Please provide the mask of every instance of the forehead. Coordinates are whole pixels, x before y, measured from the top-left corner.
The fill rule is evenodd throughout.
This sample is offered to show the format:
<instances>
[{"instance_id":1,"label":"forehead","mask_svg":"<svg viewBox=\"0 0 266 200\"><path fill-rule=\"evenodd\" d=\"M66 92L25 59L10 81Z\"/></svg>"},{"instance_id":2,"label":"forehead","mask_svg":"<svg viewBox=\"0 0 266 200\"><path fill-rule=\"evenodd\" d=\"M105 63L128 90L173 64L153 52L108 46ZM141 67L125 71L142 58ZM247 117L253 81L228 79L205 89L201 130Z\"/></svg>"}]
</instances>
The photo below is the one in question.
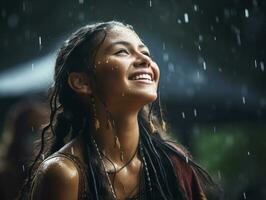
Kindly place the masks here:
<instances>
[{"instance_id":1,"label":"forehead","mask_svg":"<svg viewBox=\"0 0 266 200\"><path fill-rule=\"evenodd\" d=\"M120 26L114 26L114 27L110 29L107 33L105 40L103 44L103 46L107 46L115 42L120 41L125 41L134 45L136 45L143 44L143 43L137 34L132 30L131 30L128 28Z\"/></svg>"}]
</instances>

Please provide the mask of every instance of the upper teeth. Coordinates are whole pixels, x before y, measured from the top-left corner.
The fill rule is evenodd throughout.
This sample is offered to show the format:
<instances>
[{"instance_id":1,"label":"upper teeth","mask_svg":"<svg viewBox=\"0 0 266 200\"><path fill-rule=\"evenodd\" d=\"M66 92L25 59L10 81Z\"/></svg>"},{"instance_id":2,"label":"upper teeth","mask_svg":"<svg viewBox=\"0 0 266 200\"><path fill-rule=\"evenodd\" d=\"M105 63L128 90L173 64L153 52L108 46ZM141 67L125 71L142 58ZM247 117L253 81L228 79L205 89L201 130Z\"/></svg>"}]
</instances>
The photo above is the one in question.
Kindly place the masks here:
<instances>
[{"instance_id":1,"label":"upper teeth","mask_svg":"<svg viewBox=\"0 0 266 200\"><path fill-rule=\"evenodd\" d=\"M147 79L151 81L152 79L150 75L148 74L139 74L141 75L137 75L133 77L132 76L132 80L145 79Z\"/></svg>"}]
</instances>

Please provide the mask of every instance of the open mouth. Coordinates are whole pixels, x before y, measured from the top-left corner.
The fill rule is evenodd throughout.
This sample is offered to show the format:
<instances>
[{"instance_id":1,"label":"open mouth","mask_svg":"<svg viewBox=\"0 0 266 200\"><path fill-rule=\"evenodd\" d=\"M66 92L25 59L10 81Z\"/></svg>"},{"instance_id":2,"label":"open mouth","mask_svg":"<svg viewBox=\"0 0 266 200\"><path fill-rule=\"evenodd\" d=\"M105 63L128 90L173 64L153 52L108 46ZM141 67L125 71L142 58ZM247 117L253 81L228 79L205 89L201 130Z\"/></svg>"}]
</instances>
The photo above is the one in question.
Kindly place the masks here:
<instances>
[{"instance_id":1,"label":"open mouth","mask_svg":"<svg viewBox=\"0 0 266 200\"><path fill-rule=\"evenodd\" d=\"M142 82L147 83L152 83L153 81L152 75L147 73L144 73L140 74L136 74L130 77L129 80Z\"/></svg>"}]
</instances>

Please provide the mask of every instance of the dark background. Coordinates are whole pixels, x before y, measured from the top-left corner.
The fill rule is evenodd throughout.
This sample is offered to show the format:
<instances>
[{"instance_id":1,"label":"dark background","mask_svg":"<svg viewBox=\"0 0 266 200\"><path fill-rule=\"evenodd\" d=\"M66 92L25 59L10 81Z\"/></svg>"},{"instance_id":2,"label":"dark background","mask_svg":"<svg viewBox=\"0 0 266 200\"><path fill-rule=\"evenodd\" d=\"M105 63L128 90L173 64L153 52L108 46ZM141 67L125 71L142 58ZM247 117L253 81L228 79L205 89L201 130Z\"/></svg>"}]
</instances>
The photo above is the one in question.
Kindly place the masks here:
<instances>
[{"instance_id":1,"label":"dark background","mask_svg":"<svg viewBox=\"0 0 266 200\"><path fill-rule=\"evenodd\" d=\"M266 1L250 0L203 1L195 0L160 0L96 1L92 0L58 1L48 0L44 1L22 0L6 1L2 0L0 14L0 107L1 117L0 128L3 129L3 121L6 113L12 105L22 98L41 95L46 91L51 84L51 76L45 72L45 68L53 69L54 53L64 39L73 31L82 25L98 21L118 20L131 24L144 40L150 49L161 70L161 81L160 88L165 116L172 129L171 134L175 137L191 151L195 159L211 173L216 181L223 186L225 193L224 199L266 199L266 184L265 177L266 157L264 153L266 146L266 111L265 70ZM40 81L31 82L30 75L33 71L40 75ZM19 82L11 84L19 75L28 70L28 75L23 76ZM27 78L28 84L23 90L17 87L24 84Z\"/></svg>"}]
</instances>

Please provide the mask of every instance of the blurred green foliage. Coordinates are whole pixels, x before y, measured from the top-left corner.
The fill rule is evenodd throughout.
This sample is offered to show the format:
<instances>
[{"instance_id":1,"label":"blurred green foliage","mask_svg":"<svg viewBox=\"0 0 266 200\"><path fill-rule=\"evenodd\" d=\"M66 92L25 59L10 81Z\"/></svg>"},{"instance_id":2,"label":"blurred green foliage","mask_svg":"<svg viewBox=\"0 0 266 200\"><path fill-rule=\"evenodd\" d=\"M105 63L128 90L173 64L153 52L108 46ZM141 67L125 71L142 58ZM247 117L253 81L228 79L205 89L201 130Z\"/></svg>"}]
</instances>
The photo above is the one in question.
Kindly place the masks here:
<instances>
[{"instance_id":1,"label":"blurred green foliage","mask_svg":"<svg viewBox=\"0 0 266 200\"><path fill-rule=\"evenodd\" d=\"M217 126L197 125L194 128L191 145L194 157L196 161L206 168L211 174L216 181L216 182L220 184L224 190L225 195L224 199L251 199L263 199L266 195L266 180L265 182L266 174L266 157L265 153L266 147L266 128L265 123L243 123L241 124L221 124Z\"/></svg>"}]
</instances>

